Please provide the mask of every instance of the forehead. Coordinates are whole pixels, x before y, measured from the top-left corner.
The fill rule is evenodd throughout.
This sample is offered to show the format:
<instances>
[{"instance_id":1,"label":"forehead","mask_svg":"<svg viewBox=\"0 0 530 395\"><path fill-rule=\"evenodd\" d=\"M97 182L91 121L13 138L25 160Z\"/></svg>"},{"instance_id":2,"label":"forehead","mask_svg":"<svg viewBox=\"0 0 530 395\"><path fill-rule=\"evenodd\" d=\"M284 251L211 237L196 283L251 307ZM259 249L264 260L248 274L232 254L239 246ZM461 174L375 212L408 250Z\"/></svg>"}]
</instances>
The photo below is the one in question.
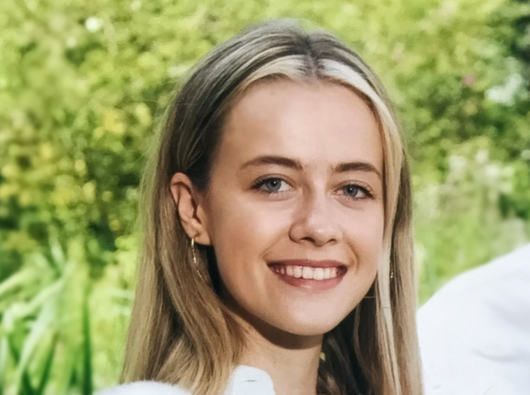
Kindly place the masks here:
<instances>
[{"instance_id":1,"label":"forehead","mask_svg":"<svg viewBox=\"0 0 530 395\"><path fill-rule=\"evenodd\" d=\"M275 155L296 158L309 167L355 160L371 162L382 173L383 159L381 139L377 122L372 111L365 101L352 90L338 84L319 82L297 82L282 80L257 84L252 87L232 106L223 129L217 160L236 166L238 162L246 161L260 155Z\"/></svg>"}]
</instances>

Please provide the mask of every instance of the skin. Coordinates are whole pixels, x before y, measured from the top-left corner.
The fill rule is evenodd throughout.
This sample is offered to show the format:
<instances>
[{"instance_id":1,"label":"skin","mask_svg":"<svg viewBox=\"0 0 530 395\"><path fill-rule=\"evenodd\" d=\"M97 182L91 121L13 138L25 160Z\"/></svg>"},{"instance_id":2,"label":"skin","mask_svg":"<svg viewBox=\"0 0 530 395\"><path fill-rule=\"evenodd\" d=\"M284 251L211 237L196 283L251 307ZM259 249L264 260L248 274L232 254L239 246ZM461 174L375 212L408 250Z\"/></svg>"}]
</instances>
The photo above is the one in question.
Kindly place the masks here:
<instances>
[{"instance_id":1,"label":"skin","mask_svg":"<svg viewBox=\"0 0 530 395\"><path fill-rule=\"evenodd\" d=\"M199 243L214 246L223 285L222 297L247 329L249 342L241 363L264 369L271 375L277 395L315 394L320 350L324 334L339 324L360 302L374 281L382 248L384 219L383 150L377 123L368 105L353 91L337 84L314 82L275 81L254 85L233 105L224 128L211 173L211 183L206 193L199 193L184 173L174 174L171 187L185 231ZM339 285L327 290L317 290L294 286L282 281L266 263L287 259L337 260L348 269ZM346 163L357 163L353 165L338 167Z\"/></svg>"}]
</instances>

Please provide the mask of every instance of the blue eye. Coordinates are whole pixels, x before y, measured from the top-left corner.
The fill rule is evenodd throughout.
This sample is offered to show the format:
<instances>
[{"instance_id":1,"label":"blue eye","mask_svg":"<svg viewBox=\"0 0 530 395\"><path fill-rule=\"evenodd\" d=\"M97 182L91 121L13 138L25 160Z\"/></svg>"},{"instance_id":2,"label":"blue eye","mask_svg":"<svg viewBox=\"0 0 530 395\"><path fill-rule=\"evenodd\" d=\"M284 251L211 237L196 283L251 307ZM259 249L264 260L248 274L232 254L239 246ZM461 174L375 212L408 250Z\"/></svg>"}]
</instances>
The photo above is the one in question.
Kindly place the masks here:
<instances>
[{"instance_id":1,"label":"blue eye","mask_svg":"<svg viewBox=\"0 0 530 395\"><path fill-rule=\"evenodd\" d=\"M360 199L366 198L371 196L371 195L367 190L367 189L358 185L354 184L348 184L342 188L343 194L351 198Z\"/></svg>"},{"instance_id":2,"label":"blue eye","mask_svg":"<svg viewBox=\"0 0 530 395\"><path fill-rule=\"evenodd\" d=\"M259 179L253 187L261 192L271 194L285 191L288 187L288 185L285 181L280 178L274 177L270 177L272 178L267 178L260 180Z\"/></svg>"}]
</instances>

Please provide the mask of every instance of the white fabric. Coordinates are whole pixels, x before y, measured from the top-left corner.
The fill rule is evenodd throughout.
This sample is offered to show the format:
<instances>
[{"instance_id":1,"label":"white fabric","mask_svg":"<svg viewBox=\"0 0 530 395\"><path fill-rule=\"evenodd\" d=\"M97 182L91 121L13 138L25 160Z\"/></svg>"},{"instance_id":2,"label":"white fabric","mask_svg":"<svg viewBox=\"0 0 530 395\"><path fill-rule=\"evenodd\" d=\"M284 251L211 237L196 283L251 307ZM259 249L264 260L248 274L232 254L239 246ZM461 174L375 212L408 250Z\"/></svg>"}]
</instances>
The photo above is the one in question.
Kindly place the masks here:
<instances>
[{"instance_id":1,"label":"white fabric","mask_svg":"<svg viewBox=\"0 0 530 395\"><path fill-rule=\"evenodd\" d=\"M418 326L420 346L424 370L425 395L519 395L530 394L530 244L486 265L470 271L454 279L430 299L418 312Z\"/></svg>"},{"instance_id":2,"label":"white fabric","mask_svg":"<svg viewBox=\"0 0 530 395\"><path fill-rule=\"evenodd\" d=\"M162 383L151 381L141 381L121 385L108 389L97 392L96 395L167 395L189 395L189 393L180 387Z\"/></svg>"},{"instance_id":3,"label":"white fabric","mask_svg":"<svg viewBox=\"0 0 530 395\"><path fill-rule=\"evenodd\" d=\"M265 371L254 367L246 366L241 365L235 369L229 381L225 395L275 395L272 379ZM192 395L190 392L177 385L173 385L151 381L140 381L121 385L108 389L97 392L96 395Z\"/></svg>"}]
</instances>

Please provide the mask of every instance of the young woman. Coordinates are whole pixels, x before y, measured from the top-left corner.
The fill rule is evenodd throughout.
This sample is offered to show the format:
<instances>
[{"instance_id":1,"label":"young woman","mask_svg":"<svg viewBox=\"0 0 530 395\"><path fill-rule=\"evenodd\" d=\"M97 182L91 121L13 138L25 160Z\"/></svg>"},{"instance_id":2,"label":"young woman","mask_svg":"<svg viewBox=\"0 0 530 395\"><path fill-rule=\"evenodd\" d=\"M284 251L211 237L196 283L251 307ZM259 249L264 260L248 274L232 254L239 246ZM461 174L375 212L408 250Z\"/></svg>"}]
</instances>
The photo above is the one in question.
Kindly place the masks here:
<instances>
[{"instance_id":1,"label":"young woman","mask_svg":"<svg viewBox=\"0 0 530 395\"><path fill-rule=\"evenodd\" d=\"M412 248L410 175L398 126L380 82L359 56L331 35L321 32L305 32L292 22L274 21L252 28L213 49L197 66L174 100L145 181L145 201L142 206L144 239L136 298L132 315L123 379L135 382L115 388L103 394L284 395L421 395L421 386L415 324L415 285Z\"/></svg>"}]
</instances>

